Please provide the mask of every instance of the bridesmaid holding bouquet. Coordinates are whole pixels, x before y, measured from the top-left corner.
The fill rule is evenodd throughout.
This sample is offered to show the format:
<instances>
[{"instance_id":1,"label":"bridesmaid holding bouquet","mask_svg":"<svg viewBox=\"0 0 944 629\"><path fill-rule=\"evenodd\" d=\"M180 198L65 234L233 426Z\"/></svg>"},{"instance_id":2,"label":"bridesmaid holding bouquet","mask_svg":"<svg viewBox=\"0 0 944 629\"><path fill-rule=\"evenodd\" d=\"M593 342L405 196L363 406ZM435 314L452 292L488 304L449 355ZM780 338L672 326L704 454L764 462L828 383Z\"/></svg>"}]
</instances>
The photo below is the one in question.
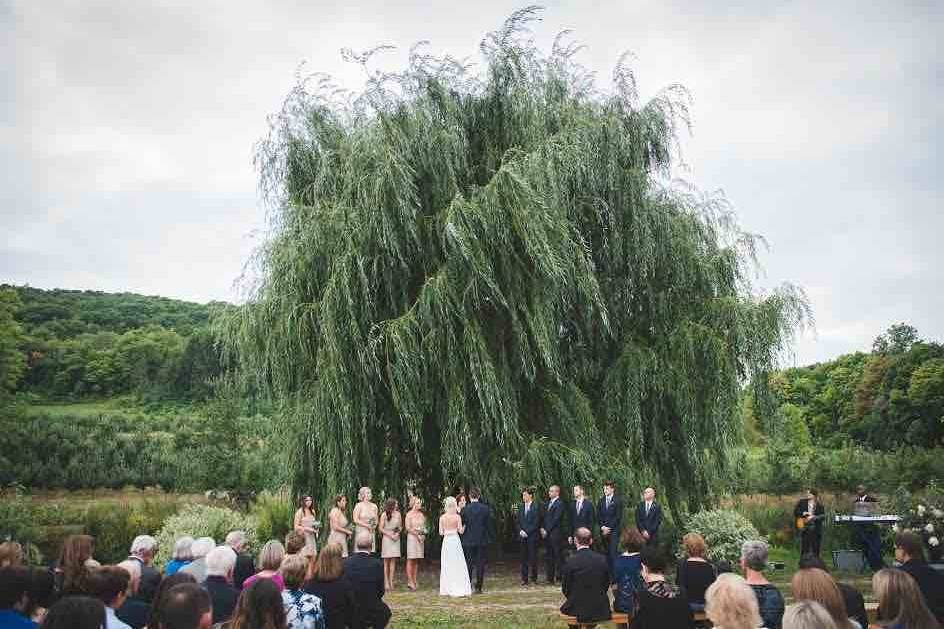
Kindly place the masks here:
<instances>
[{"instance_id":1,"label":"bridesmaid holding bouquet","mask_svg":"<svg viewBox=\"0 0 944 629\"><path fill-rule=\"evenodd\" d=\"M326 543L339 545L342 550L342 557L348 557L348 538L352 536L353 532L349 527L349 523L345 513L347 506L347 498L343 495L337 495L334 500L334 505L329 514L329 535Z\"/></svg>"},{"instance_id":2,"label":"bridesmaid holding bouquet","mask_svg":"<svg viewBox=\"0 0 944 629\"><path fill-rule=\"evenodd\" d=\"M426 517L422 510L422 500L417 496L413 496L410 500L410 509L405 518L405 529L407 533L407 551L406 570L407 586L412 592L417 589L418 564L425 557L425 542L428 531Z\"/></svg>"},{"instance_id":3,"label":"bridesmaid holding bouquet","mask_svg":"<svg viewBox=\"0 0 944 629\"><path fill-rule=\"evenodd\" d=\"M358 503L354 508L352 516L355 525L354 534L364 531L371 535L372 543L371 553L376 552L376 532L377 528L379 511L377 505L371 502L372 494L370 487L362 487L358 493Z\"/></svg>"},{"instance_id":4,"label":"bridesmaid holding bouquet","mask_svg":"<svg viewBox=\"0 0 944 629\"><path fill-rule=\"evenodd\" d=\"M380 518L380 529L382 536L381 556L383 560L383 564L386 590L390 591L394 589L394 581L397 559L401 557L401 541L402 519L397 500L389 497L384 504L384 511Z\"/></svg>"}]
</instances>

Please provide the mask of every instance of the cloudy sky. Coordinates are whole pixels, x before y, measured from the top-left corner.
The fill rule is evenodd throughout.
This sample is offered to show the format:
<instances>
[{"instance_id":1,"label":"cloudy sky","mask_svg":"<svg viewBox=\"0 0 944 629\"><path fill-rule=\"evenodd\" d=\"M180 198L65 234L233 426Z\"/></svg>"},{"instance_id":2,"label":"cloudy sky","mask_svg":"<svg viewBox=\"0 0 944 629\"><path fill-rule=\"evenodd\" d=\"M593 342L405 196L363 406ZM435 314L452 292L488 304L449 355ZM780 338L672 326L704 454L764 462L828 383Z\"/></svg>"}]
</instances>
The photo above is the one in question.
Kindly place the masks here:
<instances>
[{"instance_id":1,"label":"cloudy sky","mask_svg":"<svg viewBox=\"0 0 944 629\"><path fill-rule=\"evenodd\" d=\"M332 73L342 85L357 89L362 71L341 61L340 48L364 49L383 42L400 47L381 62L396 68L413 42L428 39L434 50L475 59L479 40L521 4L507 2L281 1L0 0L0 282L156 294L200 301L235 298L234 281L266 228L252 164L252 145L266 133L266 116L277 110L299 67ZM673 82L685 84L694 96L694 135L685 141L686 177L705 190L724 189L745 228L766 236L771 249L762 256L761 288L791 281L805 288L813 305L817 329L800 340L790 363L804 364L869 347L873 337L895 321L910 321L925 338L944 340L944 214L942 210L944 121L944 3L936 1L612 1L550 1L534 35L544 44L566 27L588 46L580 61L606 78L623 50L635 53L634 67L644 97Z\"/></svg>"}]
</instances>

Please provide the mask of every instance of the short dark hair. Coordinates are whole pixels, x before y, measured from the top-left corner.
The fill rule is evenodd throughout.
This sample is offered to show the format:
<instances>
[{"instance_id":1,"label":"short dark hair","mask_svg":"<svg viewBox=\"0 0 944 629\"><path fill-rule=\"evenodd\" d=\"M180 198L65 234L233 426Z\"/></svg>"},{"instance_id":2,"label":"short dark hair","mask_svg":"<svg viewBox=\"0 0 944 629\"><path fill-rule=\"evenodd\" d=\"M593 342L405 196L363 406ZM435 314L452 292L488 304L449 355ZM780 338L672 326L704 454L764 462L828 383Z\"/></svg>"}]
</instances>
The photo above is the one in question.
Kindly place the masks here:
<instances>
[{"instance_id":1,"label":"short dark hair","mask_svg":"<svg viewBox=\"0 0 944 629\"><path fill-rule=\"evenodd\" d=\"M115 566L104 566L91 572L87 581L88 593L97 598L107 605L113 602L118 596L127 591L132 576L125 569Z\"/></svg>"},{"instance_id":2,"label":"short dark hair","mask_svg":"<svg viewBox=\"0 0 944 629\"><path fill-rule=\"evenodd\" d=\"M474 487L469 490L469 495L470 499L474 499L476 500L480 499L481 495L479 488L475 487Z\"/></svg>"},{"instance_id":3,"label":"short dark hair","mask_svg":"<svg viewBox=\"0 0 944 629\"><path fill-rule=\"evenodd\" d=\"M815 488L809 488L808 491L808 493L812 494L813 496L818 497L819 493Z\"/></svg>"},{"instance_id":4,"label":"short dark hair","mask_svg":"<svg viewBox=\"0 0 944 629\"><path fill-rule=\"evenodd\" d=\"M182 583L169 589L160 601L161 608L160 615L162 623L162 629L196 629L199 625L201 619L211 608L211 602L208 592L196 583Z\"/></svg>"},{"instance_id":5,"label":"short dark hair","mask_svg":"<svg viewBox=\"0 0 944 629\"><path fill-rule=\"evenodd\" d=\"M901 532L895 535L894 546L899 548L909 555L910 558L924 560L923 544L921 539L917 534L909 532Z\"/></svg>"},{"instance_id":6,"label":"short dark hair","mask_svg":"<svg viewBox=\"0 0 944 629\"><path fill-rule=\"evenodd\" d=\"M648 545L643 547L640 553L640 559L642 564L651 572L659 574L664 574L667 566L667 559L665 553L661 551L658 547Z\"/></svg>"},{"instance_id":7,"label":"short dark hair","mask_svg":"<svg viewBox=\"0 0 944 629\"><path fill-rule=\"evenodd\" d=\"M20 566L10 566L0 569L0 609L10 609L20 602L23 596L29 592L30 586L30 573L28 569Z\"/></svg>"},{"instance_id":8,"label":"short dark hair","mask_svg":"<svg viewBox=\"0 0 944 629\"><path fill-rule=\"evenodd\" d=\"M632 553L641 551L641 550L645 545L645 539L635 526L630 526L625 529L622 534L620 540L620 544L624 551Z\"/></svg>"},{"instance_id":9,"label":"short dark hair","mask_svg":"<svg viewBox=\"0 0 944 629\"><path fill-rule=\"evenodd\" d=\"M161 581L153 597L153 601L148 616L146 626L151 627L158 628L162 626L161 621L162 606L160 602L165 597L167 592L175 586L186 583L196 584L197 582L194 576L185 572L179 571L169 576L165 576Z\"/></svg>"},{"instance_id":10,"label":"short dark hair","mask_svg":"<svg viewBox=\"0 0 944 629\"><path fill-rule=\"evenodd\" d=\"M48 610L41 625L42 629L100 629L106 624L106 617L105 606L99 599L86 596L69 596L61 599Z\"/></svg>"},{"instance_id":11,"label":"short dark hair","mask_svg":"<svg viewBox=\"0 0 944 629\"><path fill-rule=\"evenodd\" d=\"M533 488L529 487L523 487L521 491L521 494L526 493L532 496L534 495L535 491Z\"/></svg>"},{"instance_id":12,"label":"short dark hair","mask_svg":"<svg viewBox=\"0 0 944 629\"><path fill-rule=\"evenodd\" d=\"M616 485L614 481L610 480L606 480L603 484L604 486L608 486L614 488L615 490L616 486Z\"/></svg>"},{"instance_id":13,"label":"short dark hair","mask_svg":"<svg viewBox=\"0 0 944 629\"><path fill-rule=\"evenodd\" d=\"M819 569L825 572L829 572L825 562L819 557L811 553L807 553L801 557L798 563L798 569Z\"/></svg>"},{"instance_id":14,"label":"short dark hair","mask_svg":"<svg viewBox=\"0 0 944 629\"><path fill-rule=\"evenodd\" d=\"M31 614L38 607L46 608L50 607L55 600L55 578L53 572L46 568L35 567L30 569L29 604L27 611Z\"/></svg>"},{"instance_id":15,"label":"short dark hair","mask_svg":"<svg viewBox=\"0 0 944 629\"><path fill-rule=\"evenodd\" d=\"M285 535L285 550L286 554L297 554L306 546L306 540L304 536L296 531L291 531Z\"/></svg>"}]
</instances>

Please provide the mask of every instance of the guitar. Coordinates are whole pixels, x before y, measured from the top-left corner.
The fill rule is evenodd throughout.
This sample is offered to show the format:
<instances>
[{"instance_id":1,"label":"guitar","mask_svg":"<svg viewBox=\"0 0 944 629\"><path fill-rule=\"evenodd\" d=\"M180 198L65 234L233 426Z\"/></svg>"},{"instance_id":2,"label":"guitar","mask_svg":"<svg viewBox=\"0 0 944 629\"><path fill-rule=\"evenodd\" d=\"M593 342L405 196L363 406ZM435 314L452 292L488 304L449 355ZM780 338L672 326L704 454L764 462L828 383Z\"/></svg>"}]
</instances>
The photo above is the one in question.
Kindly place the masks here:
<instances>
[{"instance_id":1,"label":"guitar","mask_svg":"<svg viewBox=\"0 0 944 629\"><path fill-rule=\"evenodd\" d=\"M825 513L820 515L815 515L808 519L804 516L797 517L795 520L795 526L797 531L801 531L808 525L817 520L825 519Z\"/></svg>"}]
</instances>

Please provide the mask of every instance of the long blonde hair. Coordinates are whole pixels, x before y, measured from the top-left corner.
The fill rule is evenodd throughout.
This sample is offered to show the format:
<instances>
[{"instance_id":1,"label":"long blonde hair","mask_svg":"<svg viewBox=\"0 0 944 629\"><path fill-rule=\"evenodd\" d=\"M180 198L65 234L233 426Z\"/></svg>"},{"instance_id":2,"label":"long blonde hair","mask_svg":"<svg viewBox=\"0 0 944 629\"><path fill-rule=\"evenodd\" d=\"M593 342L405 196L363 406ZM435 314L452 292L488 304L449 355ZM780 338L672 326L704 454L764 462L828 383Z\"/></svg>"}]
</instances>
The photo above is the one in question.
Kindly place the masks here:
<instances>
[{"instance_id":1,"label":"long blonde hair","mask_svg":"<svg viewBox=\"0 0 944 629\"><path fill-rule=\"evenodd\" d=\"M706 605L706 614L715 626L722 626L726 629L752 629L761 625L761 619L757 599L754 593L743 578L733 573L726 573L718 576L716 580L707 590L705 595Z\"/></svg>"},{"instance_id":2,"label":"long blonde hair","mask_svg":"<svg viewBox=\"0 0 944 629\"><path fill-rule=\"evenodd\" d=\"M456 514L458 509L457 503L456 499L452 496L448 496L444 501L444 509L447 514Z\"/></svg>"}]
</instances>

